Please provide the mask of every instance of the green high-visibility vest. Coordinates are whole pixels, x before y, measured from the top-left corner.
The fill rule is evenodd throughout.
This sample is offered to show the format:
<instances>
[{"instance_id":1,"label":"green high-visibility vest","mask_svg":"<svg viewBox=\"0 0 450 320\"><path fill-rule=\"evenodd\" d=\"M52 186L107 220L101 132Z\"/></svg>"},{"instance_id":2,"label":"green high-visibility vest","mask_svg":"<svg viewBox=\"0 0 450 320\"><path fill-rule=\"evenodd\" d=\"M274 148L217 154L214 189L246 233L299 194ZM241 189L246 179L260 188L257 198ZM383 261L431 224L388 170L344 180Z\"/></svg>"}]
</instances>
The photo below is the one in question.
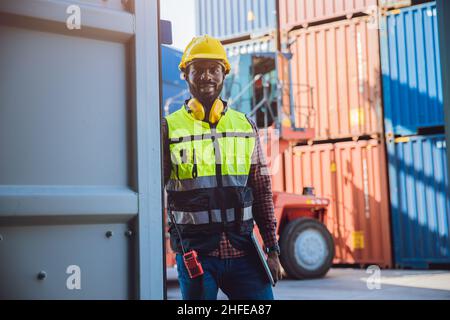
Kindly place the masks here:
<instances>
[{"instance_id":1,"label":"green high-visibility vest","mask_svg":"<svg viewBox=\"0 0 450 320\"><path fill-rule=\"evenodd\" d=\"M171 247L176 252L181 253L181 241L187 250L193 249L202 254L218 248L221 233L225 232L233 247L242 250L252 250L251 233L254 226L252 209L253 199L252 187L247 186L256 139L254 128L244 114L228 108L215 127L208 123L197 120L191 115L186 106L182 106L179 110L166 117L168 128L169 147L171 156L171 175L166 187L168 198L168 210L172 219L169 230L171 237ZM172 228L175 222L178 228Z\"/></svg>"},{"instance_id":2,"label":"green high-visibility vest","mask_svg":"<svg viewBox=\"0 0 450 320\"><path fill-rule=\"evenodd\" d=\"M168 125L168 133L172 165L170 179L166 190L175 191L183 191L204 188L212 188L220 186L245 186L249 175L253 150L255 146L255 134L252 126L244 114L229 108L213 129L209 123L197 120L188 112L185 105L177 111L166 117Z\"/></svg>"}]
</instances>

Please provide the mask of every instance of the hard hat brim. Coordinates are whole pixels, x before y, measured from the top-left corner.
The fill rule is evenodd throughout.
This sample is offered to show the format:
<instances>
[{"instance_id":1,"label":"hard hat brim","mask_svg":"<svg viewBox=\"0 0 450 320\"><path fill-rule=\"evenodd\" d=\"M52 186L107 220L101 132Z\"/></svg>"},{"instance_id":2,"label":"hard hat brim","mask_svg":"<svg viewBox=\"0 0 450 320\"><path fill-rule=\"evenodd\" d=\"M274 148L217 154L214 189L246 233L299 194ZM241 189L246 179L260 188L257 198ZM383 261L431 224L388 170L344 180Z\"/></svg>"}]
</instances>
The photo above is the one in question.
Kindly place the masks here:
<instances>
[{"instance_id":1,"label":"hard hat brim","mask_svg":"<svg viewBox=\"0 0 450 320\"><path fill-rule=\"evenodd\" d=\"M221 65L224 69L225 70L227 69L226 66L225 62L221 59L217 59L201 58L197 58L187 62L185 68L186 68L190 65L196 62L203 61L208 61L215 62Z\"/></svg>"},{"instance_id":2,"label":"hard hat brim","mask_svg":"<svg viewBox=\"0 0 450 320\"><path fill-rule=\"evenodd\" d=\"M185 71L185 70L188 66L194 62L199 61L197 60L214 61L220 63L224 68L226 74L230 72L231 67L227 62L222 59L217 57L217 55L211 54L197 54L188 60L183 63L180 63L179 68L181 71Z\"/></svg>"}]
</instances>

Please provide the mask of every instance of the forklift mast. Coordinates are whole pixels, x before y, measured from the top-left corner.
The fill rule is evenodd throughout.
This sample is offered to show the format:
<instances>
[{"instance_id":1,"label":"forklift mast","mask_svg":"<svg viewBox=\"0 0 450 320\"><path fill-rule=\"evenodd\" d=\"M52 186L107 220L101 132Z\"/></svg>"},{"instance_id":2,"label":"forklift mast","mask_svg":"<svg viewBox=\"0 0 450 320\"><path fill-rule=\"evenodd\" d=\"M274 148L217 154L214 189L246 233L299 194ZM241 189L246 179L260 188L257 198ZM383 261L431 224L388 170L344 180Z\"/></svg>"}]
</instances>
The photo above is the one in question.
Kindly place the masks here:
<instances>
[{"instance_id":1,"label":"forklift mast","mask_svg":"<svg viewBox=\"0 0 450 320\"><path fill-rule=\"evenodd\" d=\"M230 58L232 69L230 74L225 81L223 97L228 100L229 104L237 110L246 113L257 125L260 130L264 131L277 130L280 138L280 146L285 142L296 144L314 139L314 131L309 124L314 114L314 108L312 104L307 106L299 106L295 104L294 94L312 94L313 88L291 83L290 56L279 52L261 52L237 55Z\"/></svg>"}]
</instances>

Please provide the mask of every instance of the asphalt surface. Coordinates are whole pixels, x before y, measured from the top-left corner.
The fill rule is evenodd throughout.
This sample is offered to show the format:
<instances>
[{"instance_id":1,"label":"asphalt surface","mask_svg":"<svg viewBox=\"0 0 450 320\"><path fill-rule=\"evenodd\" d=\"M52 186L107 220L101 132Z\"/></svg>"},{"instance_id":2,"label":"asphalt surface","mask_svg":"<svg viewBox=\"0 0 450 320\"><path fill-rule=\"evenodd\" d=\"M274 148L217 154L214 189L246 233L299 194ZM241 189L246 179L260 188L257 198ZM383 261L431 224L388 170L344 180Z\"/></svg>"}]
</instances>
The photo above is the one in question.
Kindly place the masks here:
<instances>
[{"instance_id":1,"label":"asphalt surface","mask_svg":"<svg viewBox=\"0 0 450 320\"><path fill-rule=\"evenodd\" d=\"M284 300L450 300L450 271L426 270L380 270L379 277L372 273L367 273L365 269L332 268L324 278L311 280L281 280L274 289L275 299ZM176 278L176 269L168 270L167 295L169 300L174 300L182 299ZM220 291L217 299L224 300L228 298Z\"/></svg>"}]
</instances>

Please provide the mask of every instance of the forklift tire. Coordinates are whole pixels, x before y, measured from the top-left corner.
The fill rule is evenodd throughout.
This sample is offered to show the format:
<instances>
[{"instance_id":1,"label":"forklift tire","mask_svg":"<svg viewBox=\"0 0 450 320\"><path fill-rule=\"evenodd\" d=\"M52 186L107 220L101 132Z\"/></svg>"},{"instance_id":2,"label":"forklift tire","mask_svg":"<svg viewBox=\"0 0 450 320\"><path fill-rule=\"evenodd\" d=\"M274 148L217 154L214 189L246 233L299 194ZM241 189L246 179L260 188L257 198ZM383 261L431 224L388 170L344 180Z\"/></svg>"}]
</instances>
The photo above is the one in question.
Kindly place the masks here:
<instances>
[{"instance_id":1,"label":"forklift tire","mask_svg":"<svg viewBox=\"0 0 450 320\"><path fill-rule=\"evenodd\" d=\"M334 243L332 236L325 226L320 222L314 219L308 218L299 218L288 223L282 232L280 239L280 251L281 249L280 259L282 266L289 276L295 279L306 279L323 277L329 270L332 264L335 252Z\"/></svg>"}]
</instances>

